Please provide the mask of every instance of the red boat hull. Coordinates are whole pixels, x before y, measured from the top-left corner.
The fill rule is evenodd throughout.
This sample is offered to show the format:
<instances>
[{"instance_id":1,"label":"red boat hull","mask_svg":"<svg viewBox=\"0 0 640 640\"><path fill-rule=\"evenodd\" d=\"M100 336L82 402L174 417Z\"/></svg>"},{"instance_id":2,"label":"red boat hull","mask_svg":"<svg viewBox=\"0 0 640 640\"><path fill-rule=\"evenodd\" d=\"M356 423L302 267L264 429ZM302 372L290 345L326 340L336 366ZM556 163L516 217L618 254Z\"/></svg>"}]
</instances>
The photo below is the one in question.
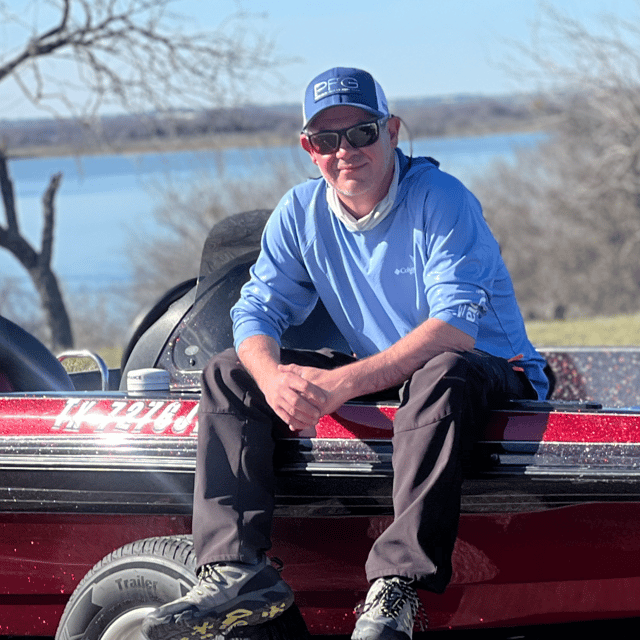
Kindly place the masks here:
<instances>
[{"instance_id":1,"label":"red boat hull","mask_svg":"<svg viewBox=\"0 0 640 640\"><path fill-rule=\"evenodd\" d=\"M454 574L451 585L442 596L421 592L422 601L429 614L429 629L454 629L560 623L582 620L637 616L640 599L640 579L636 559L640 557L640 504L594 503L535 513L463 515L454 556ZM53 636L66 602L79 581L102 557L130 541L156 535L172 535L190 532L189 517L96 516L5 514L0 519L0 562L3 570L0 585L0 632L4 635ZM312 635L349 635L354 624L353 607L366 596L367 585L363 569L369 544L388 522L390 518L277 518L274 527L274 554L285 562L284 576L296 591L296 600Z\"/></svg>"},{"instance_id":2,"label":"red boat hull","mask_svg":"<svg viewBox=\"0 0 640 640\"><path fill-rule=\"evenodd\" d=\"M598 474L610 474L606 457L617 447L633 447L640 439L640 416L629 412L512 410L494 413L481 446L504 450L523 449L530 463L527 468L547 471L527 480L502 479L503 462L483 480L465 480L462 517L453 562L455 575L443 596L421 592L431 629L456 629L557 623L579 620L637 616L640 602L640 501L632 481L630 492L611 492L612 478L605 484ZM0 400L4 419L0 427L5 476L0 527L0 634L53 636L68 597L93 565L118 547L141 538L190 533L189 506L183 503L137 504L132 488L126 499L115 489L113 501L72 484L56 486L56 478L72 474L105 474L110 463L129 474L134 460L143 468L141 442L154 442L154 459L158 458L157 442L170 442L169 456L194 445L196 399L133 399L122 396L110 398L11 397ZM285 562L284 576L296 591L296 599L312 635L348 635L353 628L353 608L366 595L367 585L363 569L370 545L392 520L387 502L380 500L367 515L365 504L294 504L285 482L273 531L274 554ZM355 469L362 461L360 447L365 446L376 477L382 476L394 407L352 406L321 422L312 441L290 439L288 446L297 448L305 442L340 443L338 460L346 453ZM575 492L558 491L558 447L580 443L590 447L606 447L590 465L591 474L570 480ZM39 463L46 467L50 485L35 487ZM31 489L18 486L23 472L32 481ZM82 456L66 450L71 443L82 444ZM86 451L102 452L95 460ZM381 466L375 472L374 456Z\"/></svg>"}]
</instances>

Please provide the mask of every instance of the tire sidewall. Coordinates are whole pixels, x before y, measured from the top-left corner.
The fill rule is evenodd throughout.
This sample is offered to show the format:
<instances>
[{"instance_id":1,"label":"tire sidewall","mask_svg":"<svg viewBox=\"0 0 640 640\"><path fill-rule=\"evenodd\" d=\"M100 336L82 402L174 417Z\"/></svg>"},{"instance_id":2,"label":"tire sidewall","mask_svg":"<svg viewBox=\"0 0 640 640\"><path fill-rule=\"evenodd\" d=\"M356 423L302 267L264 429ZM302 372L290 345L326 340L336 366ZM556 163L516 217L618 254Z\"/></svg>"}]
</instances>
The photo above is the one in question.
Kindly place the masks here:
<instances>
[{"instance_id":1,"label":"tire sidewall","mask_svg":"<svg viewBox=\"0 0 640 640\"><path fill-rule=\"evenodd\" d=\"M105 559L90 571L73 593L61 619L55 640L98 640L104 631L121 615L136 608L157 606L174 600L181 597L195 585L197 581L193 567L189 567L176 560L147 552L139 555L127 555L113 560Z\"/></svg>"}]
</instances>

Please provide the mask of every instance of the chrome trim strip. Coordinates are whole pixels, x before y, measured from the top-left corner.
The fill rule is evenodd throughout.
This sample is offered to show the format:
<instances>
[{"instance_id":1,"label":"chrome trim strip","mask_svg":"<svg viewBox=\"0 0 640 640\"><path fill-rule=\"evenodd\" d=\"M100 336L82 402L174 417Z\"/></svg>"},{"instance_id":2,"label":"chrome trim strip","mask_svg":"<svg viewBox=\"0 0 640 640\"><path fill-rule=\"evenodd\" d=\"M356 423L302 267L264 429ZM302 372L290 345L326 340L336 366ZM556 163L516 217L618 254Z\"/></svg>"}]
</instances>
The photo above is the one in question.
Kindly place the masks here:
<instances>
[{"instance_id":1,"label":"chrome trim strip","mask_svg":"<svg viewBox=\"0 0 640 640\"><path fill-rule=\"evenodd\" d=\"M11 469L50 471L75 470L89 471L168 472L183 473L195 470L196 439L192 437L170 437L121 434L107 434L102 436L80 435L25 436L18 438L0 435L0 471ZM482 441L476 445L474 469L484 474L564 475L571 478L585 475L618 477L628 475L632 478L640 477L640 443L610 444L504 441ZM276 465L279 475L295 474L337 474L353 476L391 476L392 444L388 440L320 439L279 440L276 449Z\"/></svg>"},{"instance_id":2,"label":"chrome trim strip","mask_svg":"<svg viewBox=\"0 0 640 640\"><path fill-rule=\"evenodd\" d=\"M539 446L531 466L526 472L533 474L552 471L555 475L563 469L572 468L572 475L599 474L606 472L616 476L627 474L633 477L640 477L640 444L633 443L609 444L611 443L598 444L569 442L565 443L549 442L542 442Z\"/></svg>"},{"instance_id":3,"label":"chrome trim strip","mask_svg":"<svg viewBox=\"0 0 640 640\"><path fill-rule=\"evenodd\" d=\"M105 436L29 436L18 439L4 436L0 437L0 470L13 469L52 471L74 470L91 471L159 471L192 472L195 468L196 443L194 438L173 437L169 438L142 436L130 437L118 434L109 434Z\"/></svg>"},{"instance_id":4,"label":"chrome trim strip","mask_svg":"<svg viewBox=\"0 0 640 640\"><path fill-rule=\"evenodd\" d=\"M0 512L153 513L190 515L196 443L193 437L105 434L100 436L62 435L20 437L0 436ZM463 483L462 512L508 512L546 509L589 501L640 501L640 445L594 445L570 443L506 442L479 442L474 462L479 463ZM277 514L298 516L392 515L391 492L392 485L391 442L387 440L361 441L357 440L306 439L279 441L276 450L277 477Z\"/></svg>"}]
</instances>

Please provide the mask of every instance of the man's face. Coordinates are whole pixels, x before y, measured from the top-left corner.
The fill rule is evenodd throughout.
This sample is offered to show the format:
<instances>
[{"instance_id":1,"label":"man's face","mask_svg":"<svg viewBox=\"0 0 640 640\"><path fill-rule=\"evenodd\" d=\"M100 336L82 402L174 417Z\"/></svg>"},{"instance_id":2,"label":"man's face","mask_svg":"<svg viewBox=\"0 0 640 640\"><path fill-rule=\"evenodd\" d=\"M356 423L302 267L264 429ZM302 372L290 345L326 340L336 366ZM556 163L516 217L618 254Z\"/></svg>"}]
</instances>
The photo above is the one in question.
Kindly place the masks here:
<instances>
[{"instance_id":1,"label":"man's face","mask_svg":"<svg viewBox=\"0 0 640 640\"><path fill-rule=\"evenodd\" d=\"M348 199L362 197L372 201L372 206L386 195L393 174L394 152L398 139L399 120L392 117L380 130L380 137L373 145L359 148L352 147L343 135L340 142L340 147L334 152L326 154L319 153L312 148L306 136L301 135L301 144L310 155L313 162L317 165L326 181L334 187L338 193ZM336 106L328 109L317 116L309 129L309 133L332 130L341 130L361 123L374 121L376 117L359 108L350 106Z\"/></svg>"}]
</instances>

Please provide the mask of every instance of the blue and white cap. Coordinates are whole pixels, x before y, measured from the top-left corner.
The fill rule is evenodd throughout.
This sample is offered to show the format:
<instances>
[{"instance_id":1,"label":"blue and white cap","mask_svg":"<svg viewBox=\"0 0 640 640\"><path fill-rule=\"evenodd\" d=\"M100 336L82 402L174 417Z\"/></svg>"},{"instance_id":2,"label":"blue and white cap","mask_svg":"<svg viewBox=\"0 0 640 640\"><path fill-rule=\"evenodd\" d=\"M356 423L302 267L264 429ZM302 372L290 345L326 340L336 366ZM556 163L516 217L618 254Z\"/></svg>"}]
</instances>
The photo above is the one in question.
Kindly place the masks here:
<instances>
[{"instance_id":1,"label":"blue and white cap","mask_svg":"<svg viewBox=\"0 0 640 640\"><path fill-rule=\"evenodd\" d=\"M338 105L354 106L366 110L378 118L390 116L386 98L381 87L368 72L354 68L339 67L330 69L319 75L311 81L306 90L303 105L303 129L306 129L314 118L327 108Z\"/></svg>"}]
</instances>

